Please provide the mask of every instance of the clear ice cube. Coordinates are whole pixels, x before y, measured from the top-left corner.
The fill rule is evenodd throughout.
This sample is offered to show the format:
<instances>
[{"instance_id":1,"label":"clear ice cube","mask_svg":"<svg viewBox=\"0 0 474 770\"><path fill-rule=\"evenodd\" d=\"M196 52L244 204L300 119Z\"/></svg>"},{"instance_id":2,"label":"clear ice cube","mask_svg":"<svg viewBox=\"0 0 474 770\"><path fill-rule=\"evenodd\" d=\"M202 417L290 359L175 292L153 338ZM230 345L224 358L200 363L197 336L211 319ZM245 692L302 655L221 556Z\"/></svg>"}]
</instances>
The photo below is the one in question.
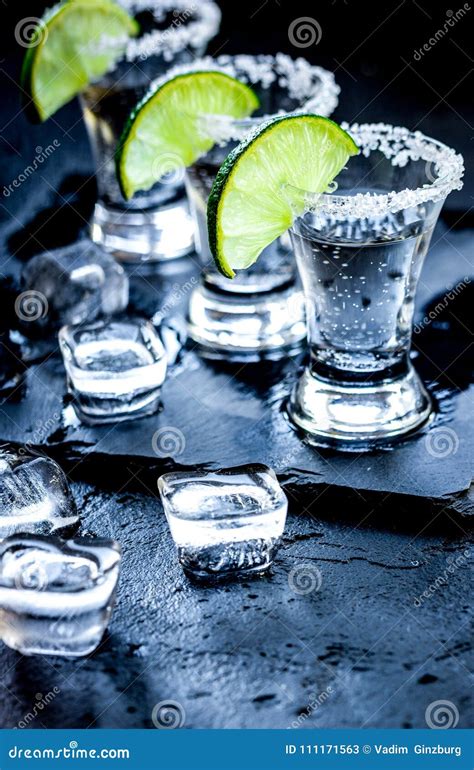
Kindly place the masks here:
<instances>
[{"instance_id":1,"label":"clear ice cube","mask_svg":"<svg viewBox=\"0 0 474 770\"><path fill-rule=\"evenodd\" d=\"M79 521L73 496L70 491L66 477L61 468L51 459L26 453L20 454L3 446L0 450L0 539L20 532L44 535L68 530L76 526Z\"/></svg>"},{"instance_id":2,"label":"clear ice cube","mask_svg":"<svg viewBox=\"0 0 474 770\"><path fill-rule=\"evenodd\" d=\"M98 647L109 621L114 603L120 563L120 548L114 540L80 538L64 542L57 538L28 535L17 535L5 539L0 545L0 636L8 646L24 654L47 654L74 657L88 654Z\"/></svg>"},{"instance_id":3,"label":"clear ice cube","mask_svg":"<svg viewBox=\"0 0 474 770\"><path fill-rule=\"evenodd\" d=\"M77 416L83 421L91 424L120 421L154 413L159 406L161 388L167 372L167 357L161 340L152 324L141 319L132 318L123 320L103 321L76 327L63 327L58 336L67 374L69 391L73 396Z\"/></svg>"},{"instance_id":4,"label":"clear ice cube","mask_svg":"<svg viewBox=\"0 0 474 770\"><path fill-rule=\"evenodd\" d=\"M159 491L173 539L177 547L179 560L184 570L192 576L202 579L214 579L249 573L260 573L266 570L272 562L285 526L287 510L287 499L277 480L275 473L266 466L257 464L221 470L215 472L171 473L161 476L158 483Z\"/></svg>"},{"instance_id":5,"label":"clear ice cube","mask_svg":"<svg viewBox=\"0 0 474 770\"><path fill-rule=\"evenodd\" d=\"M43 312L37 314L38 318L27 317L27 325L30 330L32 324L41 328L58 328L63 325L90 322L103 315L108 316L122 311L128 306L129 292L129 281L125 270L108 254L90 240L83 239L69 246L42 253L32 258L23 269L22 280L25 291L39 292L43 298Z\"/></svg>"}]
</instances>

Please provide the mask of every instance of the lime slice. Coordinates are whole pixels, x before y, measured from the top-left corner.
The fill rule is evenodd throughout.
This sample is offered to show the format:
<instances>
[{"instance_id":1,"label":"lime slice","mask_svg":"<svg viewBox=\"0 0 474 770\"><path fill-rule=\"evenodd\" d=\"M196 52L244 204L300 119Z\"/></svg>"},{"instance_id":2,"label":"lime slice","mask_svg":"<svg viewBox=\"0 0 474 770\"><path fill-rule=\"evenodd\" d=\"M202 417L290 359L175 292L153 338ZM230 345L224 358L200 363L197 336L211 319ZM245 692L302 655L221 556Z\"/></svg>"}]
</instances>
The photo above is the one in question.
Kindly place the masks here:
<instances>
[{"instance_id":1,"label":"lime slice","mask_svg":"<svg viewBox=\"0 0 474 770\"><path fill-rule=\"evenodd\" d=\"M44 121L86 87L90 83L104 75L123 56L129 37L137 35L139 28L137 23L126 11L111 0L66 0L45 13L28 45L29 47L24 59L21 76L22 86L32 118Z\"/></svg>"},{"instance_id":2,"label":"lime slice","mask_svg":"<svg viewBox=\"0 0 474 770\"><path fill-rule=\"evenodd\" d=\"M358 153L358 148L350 136L331 120L311 114L278 117L262 125L239 144L228 156L217 174L208 202L208 230L210 247L218 267L223 274L230 278L235 276L234 269L245 269L256 261L262 250L288 229L304 204L301 197L299 203L291 202L284 186L289 185L309 192L324 193L329 184L345 165L349 157Z\"/></svg>"},{"instance_id":3,"label":"lime slice","mask_svg":"<svg viewBox=\"0 0 474 770\"><path fill-rule=\"evenodd\" d=\"M138 190L148 190L163 176L171 170L188 166L213 146L214 140L206 134L204 116L223 115L238 118L248 117L258 106L259 100L255 93L246 85L226 74L218 71L195 71L178 75L160 84L144 97L131 114L120 140L116 159L117 175L124 197L128 199Z\"/></svg>"}]
</instances>

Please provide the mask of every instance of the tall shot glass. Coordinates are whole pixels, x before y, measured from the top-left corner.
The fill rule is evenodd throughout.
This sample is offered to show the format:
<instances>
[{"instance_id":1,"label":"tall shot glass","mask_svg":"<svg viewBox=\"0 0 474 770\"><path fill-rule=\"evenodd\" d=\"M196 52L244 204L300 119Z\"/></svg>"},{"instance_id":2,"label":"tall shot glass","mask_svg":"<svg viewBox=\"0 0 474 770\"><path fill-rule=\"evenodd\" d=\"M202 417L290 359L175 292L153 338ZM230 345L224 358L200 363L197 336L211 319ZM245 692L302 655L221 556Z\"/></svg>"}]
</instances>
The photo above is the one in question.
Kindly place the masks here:
<instances>
[{"instance_id":1,"label":"tall shot glass","mask_svg":"<svg viewBox=\"0 0 474 770\"><path fill-rule=\"evenodd\" d=\"M198 3L190 3L186 0L118 0L140 23L141 35L129 41L124 56L114 69L98 81L87 87L81 96L83 113L95 159L98 196L91 225L92 239L123 262L160 262L184 256L194 249L194 224L187 205L182 176L176 172L174 159L170 159L168 174L161 178L166 170L166 159L162 159L157 170L157 182L150 191L135 194L129 202L125 201L120 191L115 172L114 156L121 133L132 110L156 80L163 76L170 67L192 61L203 54L209 41L218 31L221 13L213 0L202 0Z\"/></svg>"},{"instance_id":2,"label":"tall shot glass","mask_svg":"<svg viewBox=\"0 0 474 770\"><path fill-rule=\"evenodd\" d=\"M201 281L191 295L188 316L188 329L190 337L205 357L234 360L253 360L266 357L280 358L299 348L305 337L304 304L295 263L287 236L265 250L255 265L239 272L233 280L224 277L217 269L209 249L206 214L207 202L217 171L232 148L268 117L297 111L314 112L328 117L337 105L339 92L333 74L300 58L294 60L281 53L275 55L248 55L222 56L215 59L207 57L195 63L193 69L209 69L221 71L251 85L260 98L260 109L255 116L239 120L224 116L213 116L206 125L206 134L211 133L216 142L212 150L187 169L185 182L192 213L196 224L196 247L202 267Z\"/></svg>"},{"instance_id":3,"label":"tall shot glass","mask_svg":"<svg viewBox=\"0 0 474 770\"><path fill-rule=\"evenodd\" d=\"M305 213L295 218L290 234L305 294L310 361L294 389L289 402L290 419L315 443L359 445L402 435L419 427L428 419L432 409L431 400L410 361L410 350L415 293L434 227L446 196L462 186L463 160L454 150L418 132L382 124L345 126L360 149L337 178L337 190L332 194L318 195L289 189L289 196L305 202Z\"/></svg>"}]
</instances>

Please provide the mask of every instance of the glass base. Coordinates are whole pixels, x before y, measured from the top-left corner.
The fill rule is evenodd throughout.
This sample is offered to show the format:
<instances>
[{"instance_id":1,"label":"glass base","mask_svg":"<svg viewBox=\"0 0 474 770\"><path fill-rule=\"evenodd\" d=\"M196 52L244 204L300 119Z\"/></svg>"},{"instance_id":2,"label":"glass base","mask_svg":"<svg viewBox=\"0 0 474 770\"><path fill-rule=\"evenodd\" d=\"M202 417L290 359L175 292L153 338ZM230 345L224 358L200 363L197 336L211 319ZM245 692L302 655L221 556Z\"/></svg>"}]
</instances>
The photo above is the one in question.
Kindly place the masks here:
<instances>
[{"instance_id":1,"label":"glass base","mask_svg":"<svg viewBox=\"0 0 474 770\"><path fill-rule=\"evenodd\" d=\"M188 255L194 248L194 225L185 200L183 198L161 207L142 210L124 210L108 207L102 202L96 203L91 225L91 238L114 256L117 261L125 263L140 263L163 262Z\"/></svg>"},{"instance_id":2,"label":"glass base","mask_svg":"<svg viewBox=\"0 0 474 770\"><path fill-rule=\"evenodd\" d=\"M204 286L199 286L192 292L188 314L188 332L191 339L198 344L201 354L208 358L238 361L258 360L265 358L276 360L299 350L306 337L303 296L301 292L292 287L282 291L261 293L261 295L250 295L212 291Z\"/></svg>"},{"instance_id":3,"label":"glass base","mask_svg":"<svg viewBox=\"0 0 474 770\"><path fill-rule=\"evenodd\" d=\"M159 409L161 401L161 387L133 396L125 398L96 398L79 393L69 386L69 391L73 396L73 407L79 420L88 425L100 425L138 419L155 414Z\"/></svg>"},{"instance_id":4,"label":"glass base","mask_svg":"<svg viewBox=\"0 0 474 770\"><path fill-rule=\"evenodd\" d=\"M359 448L370 448L370 444L411 432L427 421L432 409L431 400L415 370L410 366L407 373L402 376L372 385L352 385L348 383L340 384L319 378L307 367L295 387L288 403L289 415L294 424L306 433L311 443L327 446L344 443Z\"/></svg>"}]
</instances>

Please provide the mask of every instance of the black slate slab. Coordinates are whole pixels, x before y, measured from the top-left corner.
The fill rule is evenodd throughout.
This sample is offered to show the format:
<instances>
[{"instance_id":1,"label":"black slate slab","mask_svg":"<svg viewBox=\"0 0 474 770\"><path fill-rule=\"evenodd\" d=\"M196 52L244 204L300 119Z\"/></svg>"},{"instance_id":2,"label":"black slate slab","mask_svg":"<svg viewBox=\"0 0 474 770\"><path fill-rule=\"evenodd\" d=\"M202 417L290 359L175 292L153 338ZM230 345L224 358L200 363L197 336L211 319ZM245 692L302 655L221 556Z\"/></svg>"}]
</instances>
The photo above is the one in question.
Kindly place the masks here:
<instances>
[{"instance_id":1,"label":"black slate slab","mask_svg":"<svg viewBox=\"0 0 474 770\"><path fill-rule=\"evenodd\" d=\"M309 447L290 426L283 406L305 357L301 356L276 363L239 364L205 361L193 349L184 349L170 369L162 394L162 410L148 419L92 428L78 423L66 393L63 365L53 345L51 354L28 369L24 387L0 407L0 439L60 452L64 459L80 461L84 456L127 458L162 469L200 467L212 469L251 462L263 462L273 467L280 476L291 475L299 486L327 486L422 497L438 501L467 492L472 479L473 446L472 417L472 305L473 287L469 278L470 245L474 237L472 231L453 232L439 225L421 278L416 321L414 360L436 403L437 413L429 426L414 437L370 453L341 453ZM196 283L197 267L192 257L154 272L131 268L131 309L157 321L165 315L178 330L183 328L183 312L190 292ZM175 333L167 331L169 340Z\"/></svg>"},{"instance_id":2,"label":"black slate slab","mask_svg":"<svg viewBox=\"0 0 474 770\"><path fill-rule=\"evenodd\" d=\"M98 651L88 658L69 661L54 657L23 657L4 647L0 652L0 726L43 727L153 727L151 716L155 703L176 700L185 712L184 728L267 727L426 727L425 710L434 700L452 700L459 712L459 727L469 727L469 553L473 543L456 521L438 518L431 524L416 511L407 519L393 497L363 522L349 510L328 506L319 499L305 511L293 498L283 543L271 572L266 577L210 588L191 584L178 567L160 501L150 494L137 492L114 476L115 493L78 482L72 485L83 520L82 532L116 538L123 544L123 565L118 597L109 632ZM39 696L54 693L48 706L35 709ZM99 480L105 471L97 462L96 473Z\"/></svg>"},{"instance_id":3,"label":"black slate slab","mask_svg":"<svg viewBox=\"0 0 474 770\"><path fill-rule=\"evenodd\" d=\"M471 648L467 627L469 602L467 515L474 509L472 491L433 498L417 495L415 489L428 459L421 437L417 454L405 455L404 464L414 481L407 495L368 491L361 484L385 486L383 464L395 466L399 450L372 456L349 456L338 461L359 468L357 489L341 483L330 454L313 454L318 468L306 473L280 455L281 478L292 504L282 549L269 577L213 589L192 586L177 565L156 491L159 469L180 466L184 459L150 457L150 425L136 423L135 455L128 455L128 428L117 445L125 455L101 451L106 442L63 426L63 378L61 364L52 360L27 372L25 400L3 405L0 417L0 438L38 446L55 456L73 477L86 476L97 485L72 484L83 518L82 532L119 538L124 550L119 599L108 635L95 655L73 663L56 658L25 658L0 647L0 726L33 727L152 727L151 711L160 700L178 700L186 712L185 727L251 727L324 726L425 727L425 708L436 700L450 700L459 711L459 727L470 727L469 657ZM58 135L62 143L51 162L1 203L0 216L4 221L0 273L18 278L25 261L40 250L72 242L91 213L94 199L93 164L78 106L71 102L55 120L32 128L18 113L18 79L21 51L1 65L9 71L2 86L5 129L0 158L7 183L23 171L36 145L45 147ZM432 464L430 483L447 473L448 462L459 457L471 430L465 408L472 371L468 348L472 340L472 294L467 287L413 340L420 351L417 365L440 399L442 412L436 425L449 427L452 412L462 424L457 454ZM419 76L412 67L415 88L409 91L405 81L362 77L352 60L337 71L343 94L336 119L362 120L385 119L419 128L473 154L463 115L456 116L445 101L431 110L420 88ZM449 196L444 210L445 222L457 232L438 226L418 290L418 320L464 278L472 253L473 231L458 229L472 220L469 174L463 191ZM265 401L267 436L274 437L271 426L279 425L293 448L294 442L276 407L295 371L291 365L281 371L262 367L257 374L240 372L234 388L223 389L236 408ZM181 262L182 274L132 275L132 305L150 316L166 305L176 311L188 294L180 289L197 271ZM214 433L221 429L220 443L234 464L238 458L218 421L196 420L207 459L217 456ZM289 574L299 564L314 566L321 572L321 589L300 596L289 588ZM235 427L239 457L259 441L257 411L241 417L246 444ZM206 388L214 369L191 356L182 360L176 370L184 384L188 371L199 368ZM332 46L326 61L320 46L312 53L325 66L334 67ZM57 687L59 691L46 709L35 709L36 703ZM451 489L465 487L465 463L461 474L448 482ZM234 24L232 50L248 45L249 28L236 43ZM49 354L32 345L28 361ZM215 402L221 423L227 419L224 404ZM419 26L393 14L419 36ZM182 408L191 413L194 400L187 394ZM386 27L375 38L386 48ZM447 569L457 562L459 566L443 581ZM452 90L448 82L437 90L442 94ZM338 483L327 487L324 472ZM221 368L220 383L231 374ZM430 53L428 81L433 77ZM172 412L180 418L179 401Z\"/></svg>"}]
</instances>

